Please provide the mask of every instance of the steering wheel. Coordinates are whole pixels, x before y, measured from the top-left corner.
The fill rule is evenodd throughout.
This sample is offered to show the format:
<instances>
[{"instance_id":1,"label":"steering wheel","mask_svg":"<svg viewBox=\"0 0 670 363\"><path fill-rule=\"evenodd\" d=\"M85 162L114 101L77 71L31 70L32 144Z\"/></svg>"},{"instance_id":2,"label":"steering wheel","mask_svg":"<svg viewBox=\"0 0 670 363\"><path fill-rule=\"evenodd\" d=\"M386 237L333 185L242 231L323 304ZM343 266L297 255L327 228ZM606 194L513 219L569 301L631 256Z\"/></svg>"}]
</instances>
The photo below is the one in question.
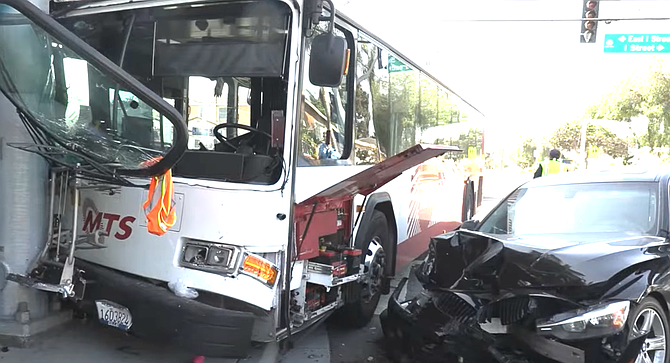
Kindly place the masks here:
<instances>
[{"instance_id":1,"label":"steering wheel","mask_svg":"<svg viewBox=\"0 0 670 363\"><path fill-rule=\"evenodd\" d=\"M238 150L238 147L234 145L226 138L218 132L223 128L237 128L242 129L259 134L265 136L269 139L273 138L271 135L265 132L250 126L234 123L222 123L214 127L213 132L216 139L230 147L236 151Z\"/></svg>"}]
</instances>

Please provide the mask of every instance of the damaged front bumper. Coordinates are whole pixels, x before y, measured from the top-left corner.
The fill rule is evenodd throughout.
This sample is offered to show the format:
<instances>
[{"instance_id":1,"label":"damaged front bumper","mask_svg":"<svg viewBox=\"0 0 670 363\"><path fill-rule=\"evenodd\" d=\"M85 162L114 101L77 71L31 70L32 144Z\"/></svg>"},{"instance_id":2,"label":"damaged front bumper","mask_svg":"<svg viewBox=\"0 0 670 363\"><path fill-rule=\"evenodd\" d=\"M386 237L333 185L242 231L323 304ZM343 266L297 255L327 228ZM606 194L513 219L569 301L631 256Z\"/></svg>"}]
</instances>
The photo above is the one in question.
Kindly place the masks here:
<instances>
[{"instance_id":1,"label":"damaged front bumper","mask_svg":"<svg viewBox=\"0 0 670 363\"><path fill-rule=\"evenodd\" d=\"M380 317L390 356L399 360L408 359L418 362L427 362L527 363L557 363L583 363L597 362L628 363L635 360L643 345L646 336L641 336L631 340L627 339L628 329L614 335L580 340L563 341L557 338L541 336L533 330L518 324L509 324L512 320L521 322L527 312L522 304L510 304L506 306L503 318L482 318L482 312L486 310L486 304L470 296L441 290L437 291L424 290L419 295L408 301L399 301L399 295L408 280L404 279L389 300L388 307Z\"/></svg>"}]
</instances>

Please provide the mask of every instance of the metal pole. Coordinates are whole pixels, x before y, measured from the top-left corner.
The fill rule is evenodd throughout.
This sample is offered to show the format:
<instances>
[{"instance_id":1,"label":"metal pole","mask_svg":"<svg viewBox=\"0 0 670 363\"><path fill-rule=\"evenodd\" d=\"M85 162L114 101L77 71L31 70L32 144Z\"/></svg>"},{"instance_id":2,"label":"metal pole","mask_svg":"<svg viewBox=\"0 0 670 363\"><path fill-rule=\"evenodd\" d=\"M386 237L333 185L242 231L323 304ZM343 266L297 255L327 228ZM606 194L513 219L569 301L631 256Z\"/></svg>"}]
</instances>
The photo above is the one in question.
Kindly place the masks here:
<instances>
[{"instance_id":1,"label":"metal pole","mask_svg":"<svg viewBox=\"0 0 670 363\"><path fill-rule=\"evenodd\" d=\"M587 167L588 154L586 150L586 149L587 128L589 123L587 119L582 122L581 128L580 143L580 153L582 153L583 160L584 164L583 164L582 168L586 169Z\"/></svg>"},{"instance_id":2,"label":"metal pole","mask_svg":"<svg viewBox=\"0 0 670 363\"><path fill-rule=\"evenodd\" d=\"M34 143L16 112L16 107L0 93L0 163L0 247L3 252L0 256L0 343L10 345L27 345L31 337L43 329L29 325L47 316L49 312L49 297L46 293L25 287L13 282L7 282L6 275L12 273L24 275L28 274L32 264L39 256L48 237L48 218L49 170L45 159L38 155L9 147L8 143ZM22 40L36 36L30 25L9 27L0 34L2 41L10 40L16 44L21 44ZM44 12L49 10L49 0L29 0ZM29 318L16 318L16 311L29 311ZM19 77L17 87L25 87L25 80ZM31 103L31 95L26 94L25 100ZM39 74L40 69L30 70ZM35 79L41 76L35 73ZM21 333L28 330L29 334Z\"/></svg>"}]
</instances>

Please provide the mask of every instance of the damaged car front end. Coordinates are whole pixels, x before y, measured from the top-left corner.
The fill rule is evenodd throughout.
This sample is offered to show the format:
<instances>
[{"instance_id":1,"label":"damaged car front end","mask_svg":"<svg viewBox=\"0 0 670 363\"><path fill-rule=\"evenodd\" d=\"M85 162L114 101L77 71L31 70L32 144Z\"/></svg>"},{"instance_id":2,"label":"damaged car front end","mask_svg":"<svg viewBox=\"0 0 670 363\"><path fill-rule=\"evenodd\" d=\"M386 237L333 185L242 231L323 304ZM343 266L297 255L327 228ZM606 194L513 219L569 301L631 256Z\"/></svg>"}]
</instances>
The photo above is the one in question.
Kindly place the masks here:
<instances>
[{"instance_id":1,"label":"damaged car front end","mask_svg":"<svg viewBox=\"0 0 670 363\"><path fill-rule=\"evenodd\" d=\"M431 240L428 255L410 279L417 279L424 287L420 293L406 301L400 297L408 278L396 289L380 318L391 357L401 361L430 362L514 362L581 363L585 362L668 363L667 342L668 323L666 298L670 265L667 240L652 233L620 233L597 231L576 234L526 235L519 233L491 233L481 226L478 231L459 230L435 237ZM499 208L507 208L520 200L513 197L513 202L500 204ZM513 226L513 219L505 215L506 222Z\"/></svg>"}]
</instances>

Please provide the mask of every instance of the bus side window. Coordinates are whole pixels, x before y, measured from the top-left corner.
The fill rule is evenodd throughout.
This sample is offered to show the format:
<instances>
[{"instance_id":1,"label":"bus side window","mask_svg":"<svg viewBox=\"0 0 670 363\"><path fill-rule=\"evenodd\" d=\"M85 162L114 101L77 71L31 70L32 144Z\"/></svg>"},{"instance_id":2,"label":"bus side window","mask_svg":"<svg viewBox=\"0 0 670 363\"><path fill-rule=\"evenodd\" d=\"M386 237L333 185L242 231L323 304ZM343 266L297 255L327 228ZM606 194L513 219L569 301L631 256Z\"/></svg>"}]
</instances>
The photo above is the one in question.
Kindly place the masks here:
<instances>
[{"instance_id":1,"label":"bus side window","mask_svg":"<svg viewBox=\"0 0 670 363\"><path fill-rule=\"evenodd\" d=\"M375 42L374 38L359 31L356 55L356 90L354 126L354 151L356 164L375 164L408 148L420 143L458 145L465 151L470 147L479 153L481 142L476 140L478 134L476 129L465 131L458 125L450 125L468 122L468 114L463 111L462 102L434 78L413 68L410 63L393 54ZM464 157L454 153L444 157L458 159Z\"/></svg>"},{"instance_id":2,"label":"bus side window","mask_svg":"<svg viewBox=\"0 0 670 363\"><path fill-rule=\"evenodd\" d=\"M407 65L384 49L376 45L366 35L361 35L358 40L357 55L357 84L355 120L355 152L357 164L375 164L412 146L419 143L421 134L420 107L420 72Z\"/></svg>"},{"instance_id":3,"label":"bus side window","mask_svg":"<svg viewBox=\"0 0 670 363\"><path fill-rule=\"evenodd\" d=\"M304 62L304 74L302 88L302 108L300 124L300 132L301 138L299 146L299 155L304 159L310 160L312 165L328 164L328 160L341 159L345 150L345 145L351 141L347 140L346 123L348 110L347 106L347 88L350 77L344 77L341 85L337 88L329 88L314 86L309 80L309 60L312 38L307 38ZM325 23L321 23L315 33L325 32ZM341 30L336 28L335 33L340 36L345 36Z\"/></svg>"},{"instance_id":4,"label":"bus side window","mask_svg":"<svg viewBox=\"0 0 670 363\"><path fill-rule=\"evenodd\" d=\"M381 140L377 139L376 127L379 121L388 116L388 100L381 101L388 96L384 92L382 81L379 74L385 71L379 64L379 52L382 50L364 38L359 38L357 46L355 119L354 124L354 150L355 164L360 165L375 164L385 159L387 154L387 149L381 145ZM386 131L381 127L380 132Z\"/></svg>"}]
</instances>

